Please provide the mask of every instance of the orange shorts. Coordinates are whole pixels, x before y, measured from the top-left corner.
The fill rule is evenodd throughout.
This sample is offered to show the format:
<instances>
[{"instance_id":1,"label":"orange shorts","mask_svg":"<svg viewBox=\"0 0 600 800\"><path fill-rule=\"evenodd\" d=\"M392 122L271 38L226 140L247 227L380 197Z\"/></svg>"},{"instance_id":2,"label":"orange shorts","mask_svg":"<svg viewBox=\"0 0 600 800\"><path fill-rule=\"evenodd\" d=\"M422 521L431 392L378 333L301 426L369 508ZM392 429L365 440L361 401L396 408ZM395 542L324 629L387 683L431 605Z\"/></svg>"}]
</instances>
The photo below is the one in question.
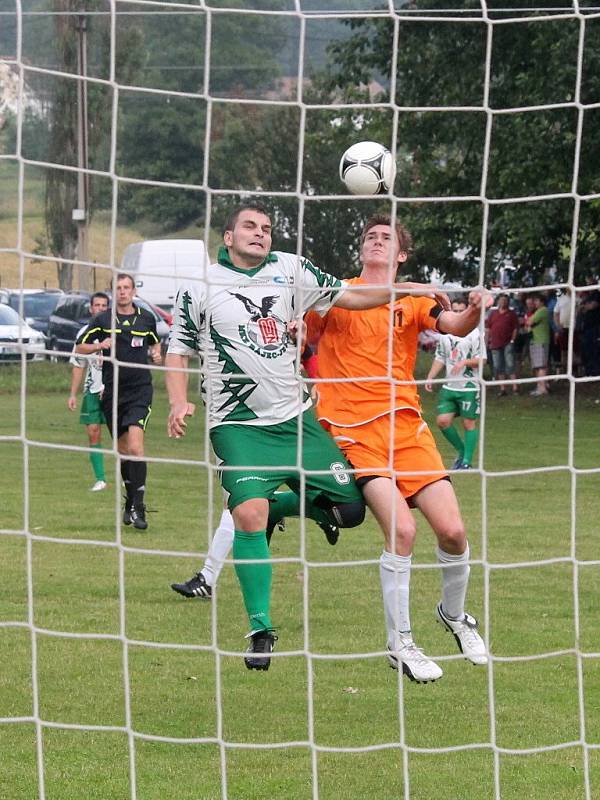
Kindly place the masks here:
<instances>
[{"instance_id":1,"label":"orange shorts","mask_svg":"<svg viewBox=\"0 0 600 800\"><path fill-rule=\"evenodd\" d=\"M422 488L448 476L434 439L425 421L414 411L408 409L398 411L392 416L386 415L359 426L349 427L327 426L328 430L355 470L355 478L361 485L361 478L376 476L393 478L405 499L412 497ZM393 436L393 453L389 452ZM394 430L390 431L392 419Z\"/></svg>"}]
</instances>

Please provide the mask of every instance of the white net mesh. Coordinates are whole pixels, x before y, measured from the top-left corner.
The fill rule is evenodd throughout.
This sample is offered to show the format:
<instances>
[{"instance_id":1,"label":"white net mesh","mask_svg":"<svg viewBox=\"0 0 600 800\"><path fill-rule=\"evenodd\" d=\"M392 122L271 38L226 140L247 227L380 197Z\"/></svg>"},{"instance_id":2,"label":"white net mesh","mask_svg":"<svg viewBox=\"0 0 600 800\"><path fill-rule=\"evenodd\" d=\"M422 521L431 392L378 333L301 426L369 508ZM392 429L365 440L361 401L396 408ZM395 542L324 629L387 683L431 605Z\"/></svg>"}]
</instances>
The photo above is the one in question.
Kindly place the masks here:
<instances>
[{"instance_id":1,"label":"white net mesh","mask_svg":"<svg viewBox=\"0 0 600 800\"><path fill-rule=\"evenodd\" d=\"M147 440L149 534L132 534L121 525L120 471L115 449L104 439L109 492L85 495L88 450L64 404L69 378L64 362L44 365L25 360L26 345L14 344L19 364L2 385L0 558L4 577L1 598L0 797L152 797L180 790L201 798L332 797L344 786L373 797L595 797L600 785L597 751L600 747L597 584L598 433L596 376L577 349L576 317L585 293L599 287L594 272L597 181L594 133L600 98L593 95L598 10L587 3L551 4L546 8L354 2L162 3L156 2L30 3L1 6L0 286L19 289L56 285L92 290L108 287L128 243L164 235L203 239L214 256L225 209L242 195L268 199L286 251L309 252L324 269L340 272L355 253L365 211L385 207L433 242L416 246L418 270L438 263L467 288L498 280L500 262L516 275L510 290L521 300L531 291L569 289L572 302L565 358L548 378L553 394L541 405L522 394L537 385L525 370L516 381L522 397L497 401L498 381L483 381L477 470L454 479L469 531L472 572L468 608L478 615L491 658L487 668L472 669L432 625L440 575L422 522L413 564L412 617L417 642L444 667L444 680L419 688L386 669L377 569L381 540L374 521L343 535L334 552L304 519L274 537L274 603L281 637L268 677L246 672L241 665L243 608L229 559L211 604L177 602L168 585L198 569L220 515L221 493L201 412L183 443L167 441L163 369L153 369L157 398ZM353 140L385 137L400 167L395 196L373 203L340 198L336 159ZM502 93L502 55L514 45L531 57L532 89ZM432 61L432 82L461 88L451 95L428 84L426 68L407 80L406 54ZM338 42L338 78L325 87L317 77L330 42ZM362 59L352 67L343 43L369 20ZM367 43L387 41L389 72L383 74ZM568 74L552 71L564 48L569 55ZM443 74L444 42L457 52ZM476 68L480 93L463 76ZM553 237L563 244L545 256Z\"/></svg>"}]
</instances>

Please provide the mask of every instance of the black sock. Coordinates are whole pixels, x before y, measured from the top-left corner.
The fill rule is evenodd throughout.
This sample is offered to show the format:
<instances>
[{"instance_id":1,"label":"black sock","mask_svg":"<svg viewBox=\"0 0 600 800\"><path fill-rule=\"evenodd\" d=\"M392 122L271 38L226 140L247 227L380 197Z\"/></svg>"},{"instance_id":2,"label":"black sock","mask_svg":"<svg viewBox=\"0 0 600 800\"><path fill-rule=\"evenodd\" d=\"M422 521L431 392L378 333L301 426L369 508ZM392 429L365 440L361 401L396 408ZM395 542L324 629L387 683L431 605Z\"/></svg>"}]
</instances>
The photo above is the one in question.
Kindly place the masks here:
<instances>
[{"instance_id":1,"label":"black sock","mask_svg":"<svg viewBox=\"0 0 600 800\"><path fill-rule=\"evenodd\" d=\"M147 474L147 462L137 461L135 462L129 462L129 476L131 484L132 499L135 505L143 503L146 478Z\"/></svg>"},{"instance_id":2,"label":"black sock","mask_svg":"<svg viewBox=\"0 0 600 800\"><path fill-rule=\"evenodd\" d=\"M133 493L132 488L130 468L132 463L126 460L122 460L120 468L121 474L125 489L128 503L131 503L133 499Z\"/></svg>"}]
</instances>

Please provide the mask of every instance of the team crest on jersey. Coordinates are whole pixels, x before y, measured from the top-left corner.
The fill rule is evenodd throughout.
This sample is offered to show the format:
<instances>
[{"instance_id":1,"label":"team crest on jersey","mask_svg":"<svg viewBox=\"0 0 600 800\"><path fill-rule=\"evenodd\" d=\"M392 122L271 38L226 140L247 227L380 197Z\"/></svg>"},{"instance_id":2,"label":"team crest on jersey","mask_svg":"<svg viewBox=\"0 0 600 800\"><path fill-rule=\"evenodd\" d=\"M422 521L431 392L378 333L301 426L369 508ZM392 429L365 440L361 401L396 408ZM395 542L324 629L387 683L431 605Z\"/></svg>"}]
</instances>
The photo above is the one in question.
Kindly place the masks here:
<instances>
[{"instance_id":1,"label":"team crest on jersey","mask_svg":"<svg viewBox=\"0 0 600 800\"><path fill-rule=\"evenodd\" d=\"M250 318L245 324L240 324L238 328L241 340L252 350L262 356L269 359L278 357L287 349L290 339L285 322L280 318L273 314L272 307L279 298L279 295L266 296L262 298L260 306L248 297L234 292L229 292L232 296L239 300L250 314Z\"/></svg>"}]
</instances>

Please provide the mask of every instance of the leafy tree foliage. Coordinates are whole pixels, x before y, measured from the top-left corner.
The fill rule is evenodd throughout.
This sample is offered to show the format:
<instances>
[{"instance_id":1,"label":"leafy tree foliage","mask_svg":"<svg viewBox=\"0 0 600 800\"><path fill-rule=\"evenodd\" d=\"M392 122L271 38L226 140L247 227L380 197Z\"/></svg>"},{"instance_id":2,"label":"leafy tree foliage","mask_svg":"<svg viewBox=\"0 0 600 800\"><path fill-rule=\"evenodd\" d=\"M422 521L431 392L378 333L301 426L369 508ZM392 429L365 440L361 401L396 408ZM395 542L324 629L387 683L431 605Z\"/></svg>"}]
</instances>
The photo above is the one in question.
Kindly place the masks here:
<instances>
[{"instance_id":1,"label":"leafy tree foliage","mask_svg":"<svg viewBox=\"0 0 600 800\"><path fill-rule=\"evenodd\" d=\"M53 0L53 34L45 49L38 53L35 63L46 63L64 73L65 77L50 76L44 86L39 79L37 87L48 106L47 120L48 136L44 141L39 137L39 121L25 126L23 150L26 157L47 161L58 166L47 169L45 193L45 234L38 239L38 252L52 254L57 260L58 282L62 289L72 288L73 266L69 261L75 259L77 242L77 226L72 217L72 210L78 206L77 172L60 169L60 165L77 166L78 130L78 81L66 76L79 74L78 58L80 13L102 9L102 0L93 0L83 3L79 0ZM89 167L101 170L107 168L109 159L111 94L106 85L87 82L87 97ZM90 70L88 74L106 78L109 74L110 44L110 22L108 17L87 17ZM116 55L117 68L126 74L135 68L140 56L135 28L128 26ZM89 219L102 193L93 191L93 183L87 212ZM31 40L34 44L41 41L39 35Z\"/></svg>"},{"instance_id":2,"label":"leafy tree foliage","mask_svg":"<svg viewBox=\"0 0 600 800\"><path fill-rule=\"evenodd\" d=\"M489 99L490 114L472 107L483 107L486 100L484 74L488 27L486 23L400 21L396 74L392 77L393 53L393 22L387 19L351 20L352 37L331 46L332 63L325 86L345 99L355 87L383 75L387 86L383 99L419 110L399 111L396 142L401 168L395 191L415 201L402 209L402 216L415 234L417 266L437 266L448 278L476 276L484 244L487 274L504 261L513 261L523 279L526 274L539 281L549 267L558 266L560 277L565 277L570 254L575 202L570 196L574 171L578 180L574 187L582 192L598 191L598 169L592 154L594 140L598 141L600 116L590 109L584 112L583 139L578 172L575 160L578 112L574 107L530 110L532 105L570 103L575 100L579 27L579 20L545 20L493 26ZM598 200L584 201L577 231L577 265L581 277L598 263ZM581 103L597 102L600 89L597 21L587 21ZM390 143L392 132L390 120L375 122L373 112L366 110L375 139ZM483 205L478 197L491 201L486 242L481 241ZM484 159L488 124L490 136L488 161ZM528 196L540 198L527 204L514 199ZM419 202L419 198L436 198L437 202ZM493 113L510 109L524 109L513 113ZM427 9L435 8L437 2L427 1ZM395 97L389 95L395 79ZM562 199L544 195L568 195Z\"/></svg>"},{"instance_id":3,"label":"leafy tree foliage","mask_svg":"<svg viewBox=\"0 0 600 800\"><path fill-rule=\"evenodd\" d=\"M158 182L171 182L203 187L253 190L267 185L274 190L281 188L283 175L269 177L269 160L262 147L262 130L271 125L276 114L257 106L214 102L212 107L209 169L204 175L207 102L199 96L150 95L132 90L120 98L117 170L126 177ZM136 77L136 83L174 92L202 95L207 81L211 97L251 99L264 96L281 74L277 57L289 44L290 38L279 17L238 14L213 13L210 34L210 76L204 74L205 50L207 42L206 15L202 13L144 16L142 29L148 60ZM205 192L122 183L119 197L119 211L123 222L149 220L168 232L202 219L205 208ZM242 2L227 3L228 8L277 10L278 2Z\"/></svg>"}]
</instances>

